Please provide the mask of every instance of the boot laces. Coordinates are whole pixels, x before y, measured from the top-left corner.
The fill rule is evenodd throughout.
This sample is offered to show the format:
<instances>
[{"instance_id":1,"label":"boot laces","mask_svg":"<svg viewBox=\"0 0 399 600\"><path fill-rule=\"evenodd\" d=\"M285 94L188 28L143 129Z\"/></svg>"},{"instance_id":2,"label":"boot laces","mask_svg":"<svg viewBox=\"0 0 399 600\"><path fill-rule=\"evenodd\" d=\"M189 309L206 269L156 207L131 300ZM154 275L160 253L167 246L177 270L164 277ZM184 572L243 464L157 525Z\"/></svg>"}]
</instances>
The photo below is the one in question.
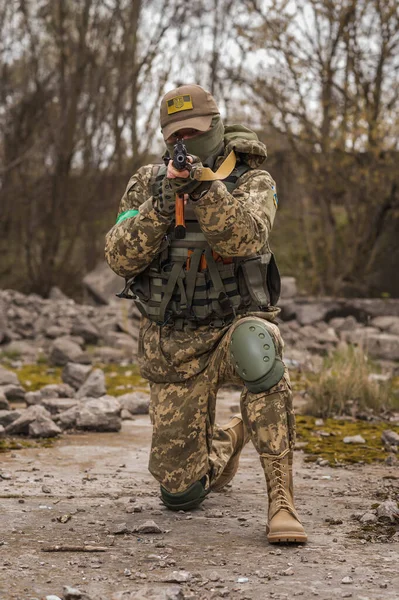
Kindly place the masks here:
<instances>
[{"instance_id":1,"label":"boot laces","mask_svg":"<svg viewBox=\"0 0 399 600\"><path fill-rule=\"evenodd\" d=\"M275 479L275 485L273 486L273 490L275 497L273 498L273 502L277 510L285 509L292 513L292 506L290 501L287 495L287 490L284 484L284 471L281 465L280 460L274 460L272 463L273 474Z\"/></svg>"}]
</instances>

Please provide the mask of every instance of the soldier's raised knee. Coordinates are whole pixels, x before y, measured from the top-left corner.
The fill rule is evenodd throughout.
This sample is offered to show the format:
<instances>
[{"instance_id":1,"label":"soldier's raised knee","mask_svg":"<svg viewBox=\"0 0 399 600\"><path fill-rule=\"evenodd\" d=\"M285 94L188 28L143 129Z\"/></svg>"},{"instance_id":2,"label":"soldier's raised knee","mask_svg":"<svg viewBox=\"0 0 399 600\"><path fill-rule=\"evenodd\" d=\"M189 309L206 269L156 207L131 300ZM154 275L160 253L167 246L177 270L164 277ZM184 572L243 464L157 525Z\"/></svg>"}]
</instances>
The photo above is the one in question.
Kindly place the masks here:
<instances>
[{"instance_id":1,"label":"soldier's raised knee","mask_svg":"<svg viewBox=\"0 0 399 600\"><path fill-rule=\"evenodd\" d=\"M272 335L269 332L265 323L257 319L248 319L237 325L232 334L230 345L230 351L234 366L236 371L250 392L259 393L269 390L281 380L284 374L284 365L281 359L277 356L276 349Z\"/></svg>"},{"instance_id":2,"label":"soldier's raised knee","mask_svg":"<svg viewBox=\"0 0 399 600\"><path fill-rule=\"evenodd\" d=\"M205 498L208 492L205 488L206 477L196 482L182 492L174 493L169 492L161 485L161 499L165 506L171 510L190 510L200 505Z\"/></svg>"}]
</instances>

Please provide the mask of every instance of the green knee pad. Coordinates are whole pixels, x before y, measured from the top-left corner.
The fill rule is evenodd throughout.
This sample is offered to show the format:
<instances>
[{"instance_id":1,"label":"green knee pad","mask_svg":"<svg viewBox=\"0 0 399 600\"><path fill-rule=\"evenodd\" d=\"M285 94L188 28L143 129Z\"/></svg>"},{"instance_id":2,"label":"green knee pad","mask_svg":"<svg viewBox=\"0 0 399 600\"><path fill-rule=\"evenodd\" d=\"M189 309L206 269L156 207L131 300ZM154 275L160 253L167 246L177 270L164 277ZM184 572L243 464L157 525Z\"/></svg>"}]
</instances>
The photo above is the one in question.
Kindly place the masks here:
<instances>
[{"instance_id":1,"label":"green knee pad","mask_svg":"<svg viewBox=\"0 0 399 600\"><path fill-rule=\"evenodd\" d=\"M184 491L177 493L170 493L161 485L161 499L165 506L171 510L190 510L200 505L205 498L208 492L204 487L205 478L196 482Z\"/></svg>"},{"instance_id":2,"label":"green knee pad","mask_svg":"<svg viewBox=\"0 0 399 600\"><path fill-rule=\"evenodd\" d=\"M230 343L230 350L235 370L244 382L248 390L253 393L258 393L266 391L270 389L281 380L284 374L284 365L281 359L276 356L276 351L273 339L266 326L263 321L255 320L248 320L238 324L232 335Z\"/></svg>"}]
</instances>

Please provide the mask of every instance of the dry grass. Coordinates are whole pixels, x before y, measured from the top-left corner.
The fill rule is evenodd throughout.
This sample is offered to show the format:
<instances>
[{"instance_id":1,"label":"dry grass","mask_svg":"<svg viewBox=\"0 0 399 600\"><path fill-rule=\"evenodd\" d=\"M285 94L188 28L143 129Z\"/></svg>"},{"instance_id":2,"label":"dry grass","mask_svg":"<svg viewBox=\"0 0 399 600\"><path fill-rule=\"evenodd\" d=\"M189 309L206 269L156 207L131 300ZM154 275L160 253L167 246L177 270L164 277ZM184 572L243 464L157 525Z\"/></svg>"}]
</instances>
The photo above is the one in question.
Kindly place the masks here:
<instances>
[{"instance_id":1,"label":"dry grass","mask_svg":"<svg viewBox=\"0 0 399 600\"><path fill-rule=\"evenodd\" d=\"M376 371L362 348L348 345L342 345L326 358L321 373L308 382L307 392L310 398L306 413L313 415L323 417L348 414L354 416L364 410L371 410L377 413L392 408L394 400L391 382L378 382L370 379L370 375Z\"/></svg>"}]
</instances>

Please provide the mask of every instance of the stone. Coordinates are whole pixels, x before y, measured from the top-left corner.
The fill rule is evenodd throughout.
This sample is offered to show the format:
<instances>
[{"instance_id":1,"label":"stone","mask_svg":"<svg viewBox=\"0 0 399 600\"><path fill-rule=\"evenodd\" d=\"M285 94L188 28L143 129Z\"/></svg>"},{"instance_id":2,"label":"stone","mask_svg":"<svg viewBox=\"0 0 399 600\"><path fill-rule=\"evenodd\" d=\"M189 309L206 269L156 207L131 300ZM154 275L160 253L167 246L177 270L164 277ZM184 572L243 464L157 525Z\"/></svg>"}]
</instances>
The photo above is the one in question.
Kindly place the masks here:
<instances>
[{"instance_id":1,"label":"stone","mask_svg":"<svg viewBox=\"0 0 399 600\"><path fill-rule=\"evenodd\" d=\"M296 312L296 318L300 325L309 325L317 322L326 320L327 313L332 310L332 306L325 303L317 302L309 302L305 304L297 304L295 314Z\"/></svg>"},{"instance_id":2,"label":"stone","mask_svg":"<svg viewBox=\"0 0 399 600\"><path fill-rule=\"evenodd\" d=\"M4 426L0 424L0 440L5 438L6 436L6 434Z\"/></svg>"},{"instance_id":3,"label":"stone","mask_svg":"<svg viewBox=\"0 0 399 600\"><path fill-rule=\"evenodd\" d=\"M0 386L3 386L11 384L16 386L20 386L20 382L16 374L0 365Z\"/></svg>"},{"instance_id":4,"label":"stone","mask_svg":"<svg viewBox=\"0 0 399 600\"><path fill-rule=\"evenodd\" d=\"M109 347L107 346L103 346L101 347L97 347L94 351L93 356L94 360L98 360L99 362L108 363L112 363L116 362L117 363L126 358L124 350Z\"/></svg>"},{"instance_id":5,"label":"stone","mask_svg":"<svg viewBox=\"0 0 399 600\"><path fill-rule=\"evenodd\" d=\"M149 521L146 521L134 528L133 532L138 533L144 534L151 533L158 533L156 534L163 533L163 529L152 520L147 520Z\"/></svg>"},{"instance_id":6,"label":"stone","mask_svg":"<svg viewBox=\"0 0 399 600\"><path fill-rule=\"evenodd\" d=\"M368 512L361 516L360 518L360 522L364 524L372 524L377 522L378 520L377 516L373 513L372 512Z\"/></svg>"},{"instance_id":7,"label":"stone","mask_svg":"<svg viewBox=\"0 0 399 600\"><path fill-rule=\"evenodd\" d=\"M192 574L187 571L183 570L181 571L174 571L168 576L164 579L165 582L178 583L185 583L191 580L192 578Z\"/></svg>"},{"instance_id":8,"label":"stone","mask_svg":"<svg viewBox=\"0 0 399 600\"><path fill-rule=\"evenodd\" d=\"M26 392L20 385L8 384L0 388L0 393L2 392L5 396L8 401L23 401L25 397Z\"/></svg>"},{"instance_id":9,"label":"stone","mask_svg":"<svg viewBox=\"0 0 399 600\"><path fill-rule=\"evenodd\" d=\"M126 409L122 409L121 412L121 419L124 420L134 420L134 416L127 410Z\"/></svg>"},{"instance_id":10,"label":"stone","mask_svg":"<svg viewBox=\"0 0 399 600\"><path fill-rule=\"evenodd\" d=\"M339 333L343 331L351 331L355 329L359 328L360 324L353 315L346 317L337 317L330 320L329 324L333 329Z\"/></svg>"},{"instance_id":11,"label":"stone","mask_svg":"<svg viewBox=\"0 0 399 600\"><path fill-rule=\"evenodd\" d=\"M80 403L71 408L60 413L54 416L54 420L62 429L66 430L71 429L76 427L76 423L80 408Z\"/></svg>"},{"instance_id":12,"label":"stone","mask_svg":"<svg viewBox=\"0 0 399 600\"><path fill-rule=\"evenodd\" d=\"M8 435L13 435L17 434L28 435L30 425L37 419L42 420L46 418L51 420L50 413L43 407L39 405L34 405L24 410L19 418L15 420L6 427L6 431Z\"/></svg>"},{"instance_id":13,"label":"stone","mask_svg":"<svg viewBox=\"0 0 399 600\"><path fill-rule=\"evenodd\" d=\"M121 420L120 416L121 406L118 400L111 396L104 396L100 398L84 400L78 409L76 420L76 428L95 431L119 431L121 428Z\"/></svg>"},{"instance_id":14,"label":"stone","mask_svg":"<svg viewBox=\"0 0 399 600\"><path fill-rule=\"evenodd\" d=\"M76 390L80 388L86 380L92 369L91 365L86 365L70 362L68 362L63 369L62 374L62 378L63 382L69 385Z\"/></svg>"},{"instance_id":15,"label":"stone","mask_svg":"<svg viewBox=\"0 0 399 600\"><path fill-rule=\"evenodd\" d=\"M79 401L78 399L60 398L46 398L42 400L41 404L45 409L49 411L51 415L55 415L68 410L78 405Z\"/></svg>"},{"instance_id":16,"label":"stone","mask_svg":"<svg viewBox=\"0 0 399 600\"><path fill-rule=\"evenodd\" d=\"M362 345L367 349L369 340L372 335L381 335L378 329L373 327L365 327L361 326L351 330L341 330L340 335L341 340L348 342L352 344Z\"/></svg>"},{"instance_id":17,"label":"stone","mask_svg":"<svg viewBox=\"0 0 399 600\"><path fill-rule=\"evenodd\" d=\"M99 334L98 330L92 322L86 317L82 315L79 315L74 322L72 328L72 334L77 335L82 337L86 343L91 344L97 344L99 340Z\"/></svg>"},{"instance_id":18,"label":"stone","mask_svg":"<svg viewBox=\"0 0 399 600\"><path fill-rule=\"evenodd\" d=\"M129 411L130 414L148 414L149 412L150 397L149 394L138 392L131 392L117 397L121 405L122 409Z\"/></svg>"},{"instance_id":19,"label":"stone","mask_svg":"<svg viewBox=\"0 0 399 600\"><path fill-rule=\"evenodd\" d=\"M26 362L30 362L31 363L36 361L40 353L40 349L31 342L27 342L23 340L13 340L5 346L5 349L8 354L17 356L21 358ZM30 334L30 337L33 337L33 334ZM25 331L25 325L23 329Z\"/></svg>"},{"instance_id":20,"label":"stone","mask_svg":"<svg viewBox=\"0 0 399 600\"><path fill-rule=\"evenodd\" d=\"M353 578L349 576L347 576L343 578L341 582L343 584L352 584L353 582Z\"/></svg>"},{"instance_id":21,"label":"stone","mask_svg":"<svg viewBox=\"0 0 399 600\"><path fill-rule=\"evenodd\" d=\"M10 408L10 406L5 394L1 389L0 392L0 410L9 410Z\"/></svg>"},{"instance_id":22,"label":"stone","mask_svg":"<svg viewBox=\"0 0 399 600\"><path fill-rule=\"evenodd\" d=\"M387 500L380 504L377 508L376 512L379 519L388 519L392 522L399 521L399 510L398 506L396 502L392 500Z\"/></svg>"},{"instance_id":23,"label":"stone","mask_svg":"<svg viewBox=\"0 0 399 600\"><path fill-rule=\"evenodd\" d=\"M375 334L369 335L367 339L367 350L369 355L373 358L394 361L399 361L399 335L395 335L388 333L379 333Z\"/></svg>"},{"instance_id":24,"label":"stone","mask_svg":"<svg viewBox=\"0 0 399 600\"><path fill-rule=\"evenodd\" d=\"M37 404L41 404L42 400L42 395L40 391L39 390L37 391L31 392L27 392L25 395L25 401L28 406Z\"/></svg>"},{"instance_id":25,"label":"stone","mask_svg":"<svg viewBox=\"0 0 399 600\"><path fill-rule=\"evenodd\" d=\"M387 445L399 445L399 434L392 430L384 430L381 436L382 442Z\"/></svg>"},{"instance_id":26,"label":"stone","mask_svg":"<svg viewBox=\"0 0 399 600\"><path fill-rule=\"evenodd\" d=\"M22 412L17 410L0 410L0 425L6 427L21 416Z\"/></svg>"},{"instance_id":27,"label":"stone","mask_svg":"<svg viewBox=\"0 0 399 600\"><path fill-rule=\"evenodd\" d=\"M29 424L28 433L30 437L37 438L47 438L54 437L62 433L61 429L56 425L52 419L45 416L40 416L33 421L33 422Z\"/></svg>"},{"instance_id":28,"label":"stone","mask_svg":"<svg viewBox=\"0 0 399 600\"><path fill-rule=\"evenodd\" d=\"M70 333L69 329L65 328L66 327L58 326L54 325L49 327L45 330L45 335L47 338L54 339L61 337L68 336Z\"/></svg>"},{"instance_id":29,"label":"stone","mask_svg":"<svg viewBox=\"0 0 399 600\"><path fill-rule=\"evenodd\" d=\"M42 399L58 397L59 398L73 398L75 393L72 387L65 383L60 384L49 384L43 387L40 391Z\"/></svg>"},{"instance_id":30,"label":"stone","mask_svg":"<svg viewBox=\"0 0 399 600\"><path fill-rule=\"evenodd\" d=\"M49 299L55 301L60 301L69 300L68 296L65 295L59 287L55 286L53 286L50 290L49 295Z\"/></svg>"},{"instance_id":31,"label":"stone","mask_svg":"<svg viewBox=\"0 0 399 600\"><path fill-rule=\"evenodd\" d=\"M124 279L116 275L108 266L104 260L97 265L95 269L87 274L83 280L83 284L85 295L84 301L96 305L105 305L109 303L110 299L115 297L115 294L121 291L125 286Z\"/></svg>"},{"instance_id":32,"label":"stone","mask_svg":"<svg viewBox=\"0 0 399 600\"><path fill-rule=\"evenodd\" d=\"M281 279L281 299L288 299L295 298L298 294L296 279L295 277L283 276Z\"/></svg>"},{"instance_id":33,"label":"stone","mask_svg":"<svg viewBox=\"0 0 399 600\"><path fill-rule=\"evenodd\" d=\"M101 369L94 369L89 375L86 380L76 393L76 397L79 398L89 397L98 398L106 394L105 375Z\"/></svg>"},{"instance_id":34,"label":"stone","mask_svg":"<svg viewBox=\"0 0 399 600\"><path fill-rule=\"evenodd\" d=\"M376 327L383 331L396 335L399 335L399 316L380 316L371 320L371 326Z\"/></svg>"},{"instance_id":35,"label":"stone","mask_svg":"<svg viewBox=\"0 0 399 600\"><path fill-rule=\"evenodd\" d=\"M9 334L7 316L5 306L5 302L2 300L0 300L0 344L7 342L10 339Z\"/></svg>"},{"instance_id":36,"label":"stone","mask_svg":"<svg viewBox=\"0 0 399 600\"><path fill-rule=\"evenodd\" d=\"M343 442L347 444L365 444L366 442L366 440L360 435L356 435L354 436L348 436L344 437Z\"/></svg>"},{"instance_id":37,"label":"stone","mask_svg":"<svg viewBox=\"0 0 399 600\"><path fill-rule=\"evenodd\" d=\"M51 347L49 357L50 363L56 366L63 366L70 362L88 364L91 362L89 357L83 352L78 344L65 337L62 337L55 340Z\"/></svg>"}]
</instances>

